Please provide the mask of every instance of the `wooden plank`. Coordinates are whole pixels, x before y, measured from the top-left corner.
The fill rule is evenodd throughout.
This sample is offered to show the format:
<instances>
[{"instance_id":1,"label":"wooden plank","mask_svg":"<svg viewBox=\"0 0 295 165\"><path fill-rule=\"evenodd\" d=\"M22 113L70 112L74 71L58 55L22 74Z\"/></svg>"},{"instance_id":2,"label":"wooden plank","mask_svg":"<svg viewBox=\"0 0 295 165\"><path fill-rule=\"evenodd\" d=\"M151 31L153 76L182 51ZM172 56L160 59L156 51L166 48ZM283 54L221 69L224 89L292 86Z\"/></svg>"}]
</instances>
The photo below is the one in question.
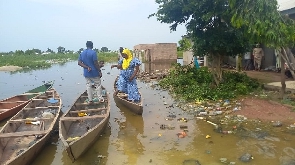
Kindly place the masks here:
<instances>
[{"instance_id":1,"label":"wooden plank","mask_svg":"<svg viewBox=\"0 0 295 165\"><path fill-rule=\"evenodd\" d=\"M87 94L86 96L80 96L80 98L88 98ZM108 97L106 96L101 96L105 99Z\"/></svg>"},{"instance_id":2,"label":"wooden plank","mask_svg":"<svg viewBox=\"0 0 295 165\"><path fill-rule=\"evenodd\" d=\"M10 138L17 137L30 136L39 135L43 135L47 133L47 131L24 131L22 132L3 133L0 133L0 138Z\"/></svg>"},{"instance_id":3,"label":"wooden plank","mask_svg":"<svg viewBox=\"0 0 295 165\"><path fill-rule=\"evenodd\" d=\"M93 112L105 110L108 108L99 108L97 109L93 109L83 110L79 110L71 111L68 113L75 113L88 112Z\"/></svg>"},{"instance_id":4,"label":"wooden plank","mask_svg":"<svg viewBox=\"0 0 295 165\"><path fill-rule=\"evenodd\" d=\"M38 109L42 109L55 108L59 108L59 106L49 106L47 107L41 107L29 108L25 108L22 110L29 110Z\"/></svg>"},{"instance_id":5,"label":"wooden plank","mask_svg":"<svg viewBox=\"0 0 295 165\"><path fill-rule=\"evenodd\" d=\"M39 92L37 93L24 93L19 95L37 95L45 93L43 92Z\"/></svg>"},{"instance_id":6,"label":"wooden plank","mask_svg":"<svg viewBox=\"0 0 295 165\"><path fill-rule=\"evenodd\" d=\"M92 104L86 103L75 103L76 106L85 105L97 105L105 103L106 102L93 102Z\"/></svg>"},{"instance_id":7,"label":"wooden plank","mask_svg":"<svg viewBox=\"0 0 295 165\"><path fill-rule=\"evenodd\" d=\"M92 115L94 116L90 116L76 117L61 117L60 120L63 121L65 120L70 121L82 120L87 119L103 118L104 118L108 115Z\"/></svg>"},{"instance_id":8,"label":"wooden plank","mask_svg":"<svg viewBox=\"0 0 295 165\"><path fill-rule=\"evenodd\" d=\"M18 122L31 121L37 121L48 120L52 120L55 118L41 118L35 119L31 118L33 119L17 119L7 121L9 122Z\"/></svg>"},{"instance_id":9,"label":"wooden plank","mask_svg":"<svg viewBox=\"0 0 295 165\"><path fill-rule=\"evenodd\" d=\"M40 99L36 98L31 100L36 101L42 101L47 99L48 98L44 99Z\"/></svg>"},{"instance_id":10,"label":"wooden plank","mask_svg":"<svg viewBox=\"0 0 295 165\"><path fill-rule=\"evenodd\" d=\"M0 109L0 112L4 112L8 110L12 110L10 109Z\"/></svg>"},{"instance_id":11,"label":"wooden plank","mask_svg":"<svg viewBox=\"0 0 295 165\"><path fill-rule=\"evenodd\" d=\"M24 103L30 101L28 100L26 101L6 101L0 102L1 103Z\"/></svg>"}]
</instances>

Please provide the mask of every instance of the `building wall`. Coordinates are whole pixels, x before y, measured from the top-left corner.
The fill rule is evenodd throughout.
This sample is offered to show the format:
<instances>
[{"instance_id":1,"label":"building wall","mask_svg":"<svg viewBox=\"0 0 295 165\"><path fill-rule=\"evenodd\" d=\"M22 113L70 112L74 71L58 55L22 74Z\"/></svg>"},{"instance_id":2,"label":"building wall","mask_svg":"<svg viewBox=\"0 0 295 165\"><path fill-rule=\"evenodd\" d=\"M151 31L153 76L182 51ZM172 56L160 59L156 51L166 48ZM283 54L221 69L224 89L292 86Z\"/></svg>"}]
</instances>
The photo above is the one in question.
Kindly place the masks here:
<instances>
[{"instance_id":1,"label":"building wall","mask_svg":"<svg viewBox=\"0 0 295 165\"><path fill-rule=\"evenodd\" d=\"M262 66L260 67L265 68L272 66L275 66L276 62L275 54L274 53L274 49L266 48L268 47L263 47L265 57L264 58L262 62Z\"/></svg>"},{"instance_id":2,"label":"building wall","mask_svg":"<svg viewBox=\"0 0 295 165\"><path fill-rule=\"evenodd\" d=\"M143 52L143 56L145 61L148 62L160 62L164 60L172 61L176 61L177 59L177 44L175 43L158 43L154 44L141 44L134 46L135 53L136 52Z\"/></svg>"},{"instance_id":3,"label":"building wall","mask_svg":"<svg viewBox=\"0 0 295 165\"><path fill-rule=\"evenodd\" d=\"M187 65L191 63L193 59L193 52L191 51L187 51L183 52L183 65Z\"/></svg>"},{"instance_id":4,"label":"building wall","mask_svg":"<svg viewBox=\"0 0 295 165\"><path fill-rule=\"evenodd\" d=\"M159 63L159 62L154 63L148 62L150 63L144 63L143 65L143 69L142 69L144 72L151 73L159 71L163 71L172 67L170 66L173 64L165 62L161 63L163 62Z\"/></svg>"}]
</instances>

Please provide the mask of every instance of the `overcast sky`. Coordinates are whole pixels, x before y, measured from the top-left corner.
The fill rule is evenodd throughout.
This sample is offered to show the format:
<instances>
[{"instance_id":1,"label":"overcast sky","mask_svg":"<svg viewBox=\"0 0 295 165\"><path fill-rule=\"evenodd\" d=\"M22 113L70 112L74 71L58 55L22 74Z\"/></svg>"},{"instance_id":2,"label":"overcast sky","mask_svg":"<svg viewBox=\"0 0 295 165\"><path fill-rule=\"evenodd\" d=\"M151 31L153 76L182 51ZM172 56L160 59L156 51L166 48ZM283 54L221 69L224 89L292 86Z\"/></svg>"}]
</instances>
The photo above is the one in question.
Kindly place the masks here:
<instances>
[{"instance_id":1,"label":"overcast sky","mask_svg":"<svg viewBox=\"0 0 295 165\"><path fill-rule=\"evenodd\" d=\"M63 46L68 50L72 50L76 51L80 48L84 48L87 40L92 40L94 43L94 48L100 48L105 46L112 50L116 50L121 46L133 49L133 45L148 43L176 43L180 40L182 35L186 34L186 30L184 26L178 27L177 31L170 32L169 25L160 23L155 17L148 19L148 15L157 11L158 6L154 0L0 0L0 52L5 52L19 50L24 50L36 48L45 51L49 48L57 51L57 46Z\"/></svg>"}]
</instances>

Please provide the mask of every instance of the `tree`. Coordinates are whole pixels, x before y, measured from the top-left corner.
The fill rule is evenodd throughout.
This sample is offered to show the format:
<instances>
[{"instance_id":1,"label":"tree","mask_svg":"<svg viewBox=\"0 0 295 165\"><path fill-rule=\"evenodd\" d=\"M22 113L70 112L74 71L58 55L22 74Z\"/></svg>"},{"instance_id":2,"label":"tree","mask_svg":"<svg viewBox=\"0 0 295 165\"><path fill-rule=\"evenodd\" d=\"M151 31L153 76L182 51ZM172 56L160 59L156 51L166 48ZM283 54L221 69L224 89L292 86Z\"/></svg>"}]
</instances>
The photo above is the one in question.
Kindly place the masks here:
<instances>
[{"instance_id":1,"label":"tree","mask_svg":"<svg viewBox=\"0 0 295 165\"><path fill-rule=\"evenodd\" d=\"M179 50L182 51L187 51L191 49L192 47L191 41L185 37L182 38L182 39L178 41L179 46Z\"/></svg>"},{"instance_id":2,"label":"tree","mask_svg":"<svg viewBox=\"0 0 295 165\"><path fill-rule=\"evenodd\" d=\"M35 51L33 50L28 49L28 50L25 51L25 54L28 55L35 55Z\"/></svg>"},{"instance_id":3,"label":"tree","mask_svg":"<svg viewBox=\"0 0 295 165\"><path fill-rule=\"evenodd\" d=\"M34 49L36 48L32 49L35 53L36 54L41 54L43 52L39 49Z\"/></svg>"},{"instance_id":4,"label":"tree","mask_svg":"<svg viewBox=\"0 0 295 165\"><path fill-rule=\"evenodd\" d=\"M15 53L17 55L24 55L24 51L20 50L16 50Z\"/></svg>"},{"instance_id":5,"label":"tree","mask_svg":"<svg viewBox=\"0 0 295 165\"><path fill-rule=\"evenodd\" d=\"M93 50L97 53L99 53L99 49L95 48Z\"/></svg>"},{"instance_id":6,"label":"tree","mask_svg":"<svg viewBox=\"0 0 295 165\"><path fill-rule=\"evenodd\" d=\"M284 67L284 61L287 62L291 70L295 71L295 61L294 56L288 47L294 47L295 41L295 22L287 16L282 14L278 11L278 7L277 0L254 0L256 1L248 0L229 0L229 5L232 11L232 17L230 22L235 28L244 28L244 34L246 34L250 40L258 42L263 43L268 47L276 49L280 49L280 54L282 58L282 69L281 82L282 86L281 93L281 97L283 98L285 91L286 86L285 82Z\"/></svg>"},{"instance_id":7,"label":"tree","mask_svg":"<svg viewBox=\"0 0 295 165\"><path fill-rule=\"evenodd\" d=\"M108 52L108 48L106 47L102 47L101 50L103 52Z\"/></svg>"},{"instance_id":8,"label":"tree","mask_svg":"<svg viewBox=\"0 0 295 165\"><path fill-rule=\"evenodd\" d=\"M57 48L58 52L59 53L65 53L65 48L61 46L60 46Z\"/></svg>"},{"instance_id":9,"label":"tree","mask_svg":"<svg viewBox=\"0 0 295 165\"><path fill-rule=\"evenodd\" d=\"M188 37L192 40L194 56L203 56L207 55L212 61L212 72L216 86L222 81L221 61L226 56L234 56L246 52L250 43L244 36L243 29L238 29L227 23L232 18L231 9L228 4L228 0L205 0L201 1L197 0L186 0L182 1L176 0L155 0L159 5L158 11L150 15L149 18L153 16L157 17L157 20L163 23L171 24L170 30L175 31L178 25L185 24L187 29Z\"/></svg>"},{"instance_id":10,"label":"tree","mask_svg":"<svg viewBox=\"0 0 295 165\"><path fill-rule=\"evenodd\" d=\"M79 55L84 49L84 48L80 48L78 51Z\"/></svg>"},{"instance_id":11,"label":"tree","mask_svg":"<svg viewBox=\"0 0 295 165\"><path fill-rule=\"evenodd\" d=\"M46 52L50 53L54 53L54 51L49 48L48 47Z\"/></svg>"}]
</instances>

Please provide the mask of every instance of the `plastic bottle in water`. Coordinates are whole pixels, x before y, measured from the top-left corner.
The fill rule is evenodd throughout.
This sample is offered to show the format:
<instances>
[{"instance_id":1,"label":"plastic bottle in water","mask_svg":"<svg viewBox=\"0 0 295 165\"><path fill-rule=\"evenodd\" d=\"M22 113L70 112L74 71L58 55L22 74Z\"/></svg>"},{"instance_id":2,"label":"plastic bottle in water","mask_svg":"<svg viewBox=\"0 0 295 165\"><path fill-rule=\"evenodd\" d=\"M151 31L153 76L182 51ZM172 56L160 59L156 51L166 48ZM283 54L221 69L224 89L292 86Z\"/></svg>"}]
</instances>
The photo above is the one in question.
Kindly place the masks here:
<instances>
[{"instance_id":1,"label":"plastic bottle in water","mask_svg":"<svg viewBox=\"0 0 295 165\"><path fill-rule=\"evenodd\" d=\"M234 132L231 131L222 131L223 134L230 134Z\"/></svg>"}]
</instances>

